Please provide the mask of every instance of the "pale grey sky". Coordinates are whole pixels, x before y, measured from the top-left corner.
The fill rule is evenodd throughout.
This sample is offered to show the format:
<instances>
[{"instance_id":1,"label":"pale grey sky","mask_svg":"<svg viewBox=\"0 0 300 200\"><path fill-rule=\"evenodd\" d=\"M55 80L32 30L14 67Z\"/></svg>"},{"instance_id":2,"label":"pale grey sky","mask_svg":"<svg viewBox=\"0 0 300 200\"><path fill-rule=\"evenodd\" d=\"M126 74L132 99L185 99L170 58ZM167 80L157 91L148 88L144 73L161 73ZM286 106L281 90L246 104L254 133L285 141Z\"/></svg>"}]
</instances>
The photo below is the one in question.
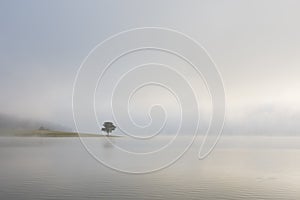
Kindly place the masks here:
<instances>
[{"instance_id":1,"label":"pale grey sky","mask_svg":"<svg viewBox=\"0 0 300 200\"><path fill-rule=\"evenodd\" d=\"M148 26L163 27L174 29L184 33L192 37L204 46L217 64L223 78L227 101L227 132L254 133L268 133L279 132L283 134L288 132L297 133L299 129L300 111L300 56L300 21L300 1L272 0L267 0L187 1L53 1L0 1L0 89L1 93L0 104L0 112L28 118L45 120L73 127L71 104L72 87L76 72L82 61L93 47L108 37L121 31L132 28Z\"/></svg>"}]
</instances>

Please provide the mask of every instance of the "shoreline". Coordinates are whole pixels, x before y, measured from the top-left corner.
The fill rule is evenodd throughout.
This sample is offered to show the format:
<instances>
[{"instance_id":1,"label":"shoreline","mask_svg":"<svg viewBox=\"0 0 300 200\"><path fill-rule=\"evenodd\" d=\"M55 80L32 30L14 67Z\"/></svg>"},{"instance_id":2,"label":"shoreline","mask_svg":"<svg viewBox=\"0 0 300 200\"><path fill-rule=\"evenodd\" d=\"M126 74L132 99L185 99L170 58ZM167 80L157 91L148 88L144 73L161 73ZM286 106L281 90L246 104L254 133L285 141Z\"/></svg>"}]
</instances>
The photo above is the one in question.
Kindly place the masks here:
<instances>
[{"instance_id":1,"label":"shoreline","mask_svg":"<svg viewBox=\"0 0 300 200\"><path fill-rule=\"evenodd\" d=\"M123 137L119 135L106 135L89 133L85 133L69 132L60 131L46 130L33 130L31 131L20 131L12 132L9 134L5 134L0 136L3 137L65 137L63 138L72 137L114 137L112 138L119 137Z\"/></svg>"}]
</instances>

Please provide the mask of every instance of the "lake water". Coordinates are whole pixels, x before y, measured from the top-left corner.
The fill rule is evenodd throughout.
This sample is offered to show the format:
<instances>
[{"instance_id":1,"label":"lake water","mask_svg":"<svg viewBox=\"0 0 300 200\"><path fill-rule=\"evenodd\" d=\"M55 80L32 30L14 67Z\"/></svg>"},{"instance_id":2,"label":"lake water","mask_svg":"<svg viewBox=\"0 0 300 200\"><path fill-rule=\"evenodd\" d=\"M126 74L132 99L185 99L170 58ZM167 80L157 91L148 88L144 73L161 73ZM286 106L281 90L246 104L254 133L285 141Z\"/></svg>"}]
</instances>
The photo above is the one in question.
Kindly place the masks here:
<instances>
[{"instance_id":1,"label":"lake water","mask_svg":"<svg viewBox=\"0 0 300 200\"><path fill-rule=\"evenodd\" d=\"M166 168L152 173L137 175L119 172L106 167L88 153L86 149L78 138L17 138L1 137L0 142L0 199L20 199L24 200L47 199L126 199L248 199L300 199L300 138L294 137L222 137L220 142L210 156L203 160L198 160L199 142L197 141L177 162ZM107 142L105 138L92 138L86 139L87 145L90 150L106 162L121 169L134 169L139 170L156 167L168 160L163 153L158 157L147 157L147 160L137 160L121 155L118 151L118 147L131 148L130 151L147 152L154 145L156 149L159 143L144 145L138 145L126 137L111 139L112 144ZM173 157L182 147L178 145L168 149L167 154ZM164 143L168 138L163 136L160 140Z\"/></svg>"}]
</instances>

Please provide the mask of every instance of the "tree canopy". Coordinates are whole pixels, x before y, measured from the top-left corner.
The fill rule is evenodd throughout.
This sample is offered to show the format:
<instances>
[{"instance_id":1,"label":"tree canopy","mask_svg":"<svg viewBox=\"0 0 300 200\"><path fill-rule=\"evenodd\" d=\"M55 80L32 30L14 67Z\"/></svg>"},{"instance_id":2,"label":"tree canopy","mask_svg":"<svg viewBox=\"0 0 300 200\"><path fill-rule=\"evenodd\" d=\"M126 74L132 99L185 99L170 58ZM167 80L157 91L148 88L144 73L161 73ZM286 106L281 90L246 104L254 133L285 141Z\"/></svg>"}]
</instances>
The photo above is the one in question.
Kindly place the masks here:
<instances>
[{"instance_id":1,"label":"tree canopy","mask_svg":"<svg viewBox=\"0 0 300 200\"><path fill-rule=\"evenodd\" d=\"M116 126L111 122L104 122L103 124L103 128L101 130L106 132L108 136L114 129L115 131Z\"/></svg>"}]
</instances>

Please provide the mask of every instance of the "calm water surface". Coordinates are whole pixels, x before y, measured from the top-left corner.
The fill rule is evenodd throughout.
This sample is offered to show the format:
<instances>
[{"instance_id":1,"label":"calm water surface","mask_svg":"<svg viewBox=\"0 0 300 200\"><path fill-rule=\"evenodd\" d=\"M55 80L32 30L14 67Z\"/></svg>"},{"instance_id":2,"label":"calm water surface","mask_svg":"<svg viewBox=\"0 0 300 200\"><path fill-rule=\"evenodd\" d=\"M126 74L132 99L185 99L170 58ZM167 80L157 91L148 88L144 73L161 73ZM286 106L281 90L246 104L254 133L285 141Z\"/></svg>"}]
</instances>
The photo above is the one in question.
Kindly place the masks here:
<instances>
[{"instance_id":1,"label":"calm water surface","mask_svg":"<svg viewBox=\"0 0 300 200\"><path fill-rule=\"evenodd\" d=\"M167 168L154 173L139 175L123 174L105 167L92 157L85 149L78 138L3 138L0 141L0 199L20 199L24 200L45 199L147 199L270 199L300 199L300 139L296 137L223 137L214 152L207 158L203 160L197 160L199 145L197 141L191 148L179 161ZM104 153L107 159L114 163L126 163L123 165L149 166L154 163L161 162L161 158L155 158L149 163L132 163L130 159L126 162L127 158L119 156L117 150L114 146L109 144L102 138L94 138L89 141L97 146L95 150ZM113 143L123 147L135 147L135 150L143 151L150 146L137 146L128 138L114 138ZM170 153L177 151L180 146L170 148ZM161 138L162 143L169 138Z\"/></svg>"}]
</instances>

